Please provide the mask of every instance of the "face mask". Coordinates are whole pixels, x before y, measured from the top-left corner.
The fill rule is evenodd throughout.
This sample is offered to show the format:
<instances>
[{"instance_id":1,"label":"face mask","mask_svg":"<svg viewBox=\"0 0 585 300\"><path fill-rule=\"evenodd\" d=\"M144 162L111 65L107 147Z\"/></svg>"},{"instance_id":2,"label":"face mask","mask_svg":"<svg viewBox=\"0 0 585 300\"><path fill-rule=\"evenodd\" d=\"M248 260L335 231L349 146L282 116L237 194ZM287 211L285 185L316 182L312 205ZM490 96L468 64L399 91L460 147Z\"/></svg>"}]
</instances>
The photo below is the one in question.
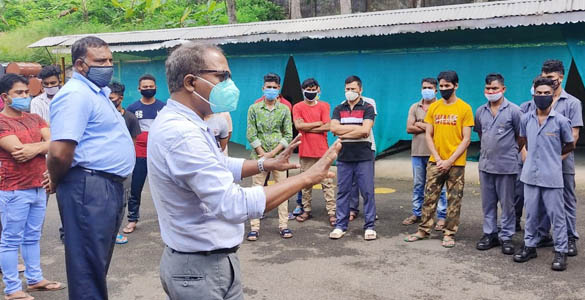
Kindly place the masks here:
<instances>
[{"instance_id":1,"label":"face mask","mask_svg":"<svg viewBox=\"0 0 585 300\"><path fill-rule=\"evenodd\" d=\"M553 89L556 90L558 89L560 85L560 81L557 79L552 81L554 82L554 84Z\"/></svg>"},{"instance_id":2,"label":"face mask","mask_svg":"<svg viewBox=\"0 0 585 300\"><path fill-rule=\"evenodd\" d=\"M441 95L444 100L449 100L453 93L454 93L455 89L453 88L450 89L440 90Z\"/></svg>"},{"instance_id":3,"label":"face mask","mask_svg":"<svg viewBox=\"0 0 585 300\"><path fill-rule=\"evenodd\" d=\"M280 91L279 89L267 88L263 90L264 95L266 99L271 101L272 100L276 99L280 93Z\"/></svg>"},{"instance_id":4,"label":"face mask","mask_svg":"<svg viewBox=\"0 0 585 300\"><path fill-rule=\"evenodd\" d=\"M142 89L144 90L140 90L141 95L146 98L153 98L156 93L156 89Z\"/></svg>"},{"instance_id":5,"label":"face mask","mask_svg":"<svg viewBox=\"0 0 585 300\"><path fill-rule=\"evenodd\" d=\"M489 102L496 102L500 99L502 98L503 94L502 92L497 92L499 93L491 94L485 94L485 96Z\"/></svg>"},{"instance_id":6,"label":"face mask","mask_svg":"<svg viewBox=\"0 0 585 300\"><path fill-rule=\"evenodd\" d=\"M118 101L112 101L112 102L116 108L120 106L122 101L120 100Z\"/></svg>"},{"instance_id":7,"label":"face mask","mask_svg":"<svg viewBox=\"0 0 585 300\"><path fill-rule=\"evenodd\" d=\"M346 91L345 94L346 100L350 101L354 101L355 100L359 97L359 93L352 91Z\"/></svg>"},{"instance_id":8,"label":"face mask","mask_svg":"<svg viewBox=\"0 0 585 300\"><path fill-rule=\"evenodd\" d=\"M423 99L426 100L431 100L435 98L436 96L436 92L432 89L424 88L426 89L422 89L421 94Z\"/></svg>"},{"instance_id":9,"label":"face mask","mask_svg":"<svg viewBox=\"0 0 585 300\"><path fill-rule=\"evenodd\" d=\"M197 77L207 83L213 86L208 100L200 95L194 90L193 93L209 104L212 112L214 113L229 112L236 110L239 99L240 92L233 81L229 78L215 85L208 81L200 77Z\"/></svg>"},{"instance_id":10,"label":"face mask","mask_svg":"<svg viewBox=\"0 0 585 300\"><path fill-rule=\"evenodd\" d=\"M86 75L87 79L94 83L98 87L102 88L108 85L112 79L114 70L112 66L90 66Z\"/></svg>"},{"instance_id":11,"label":"face mask","mask_svg":"<svg viewBox=\"0 0 585 300\"><path fill-rule=\"evenodd\" d=\"M18 98L12 98L12 104L10 104L10 107L19 111L29 111L32 98L30 97L20 97Z\"/></svg>"},{"instance_id":12,"label":"face mask","mask_svg":"<svg viewBox=\"0 0 585 300\"><path fill-rule=\"evenodd\" d=\"M44 88L45 91L48 96L53 96L59 91L60 87L58 86L53 86L55 87L50 87Z\"/></svg>"},{"instance_id":13,"label":"face mask","mask_svg":"<svg viewBox=\"0 0 585 300\"><path fill-rule=\"evenodd\" d=\"M535 95L534 98L534 102L537 108L541 110L545 110L552 104L553 100L553 96L551 95Z\"/></svg>"},{"instance_id":14,"label":"face mask","mask_svg":"<svg viewBox=\"0 0 585 300\"><path fill-rule=\"evenodd\" d=\"M306 100L307 99L309 101L313 101L317 98L318 92L316 91L303 91L303 94Z\"/></svg>"}]
</instances>

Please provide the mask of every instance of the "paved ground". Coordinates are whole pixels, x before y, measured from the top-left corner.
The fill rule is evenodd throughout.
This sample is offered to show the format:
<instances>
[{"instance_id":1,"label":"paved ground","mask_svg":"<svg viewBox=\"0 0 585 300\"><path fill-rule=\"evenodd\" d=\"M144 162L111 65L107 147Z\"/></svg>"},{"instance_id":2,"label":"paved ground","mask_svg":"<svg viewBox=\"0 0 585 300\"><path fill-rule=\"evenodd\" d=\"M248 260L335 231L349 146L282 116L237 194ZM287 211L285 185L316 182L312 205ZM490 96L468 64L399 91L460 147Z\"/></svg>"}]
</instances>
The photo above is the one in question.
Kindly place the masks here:
<instances>
[{"instance_id":1,"label":"paved ground","mask_svg":"<svg viewBox=\"0 0 585 300\"><path fill-rule=\"evenodd\" d=\"M524 264L515 263L497 249L481 252L474 249L475 243L481 235L481 208L478 185L472 181L467 183L462 210L462 220L456 248L448 250L440 247L440 235L436 234L432 239L416 243L403 243L404 234L416 231L415 227L405 227L399 223L410 214L411 182L378 177L375 186L393 188L397 192L377 195L377 208L380 219L377 223L378 240L369 242L363 240L362 217L351 223L349 233L343 239L335 241L328 239L330 228L327 223L321 191L314 191L314 219L301 224L291 220L289 227L294 231L294 238L283 241L277 234L277 212L270 212L262 223L261 238L256 242L244 242L239 253L246 299L417 299L585 299L585 243L580 241L581 256L570 258L567 272L550 271L551 249L540 249L538 258ZM141 213L142 219L136 232L130 235L128 244L116 247L110 270L109 283L111 299L165 299L158 276L159 260L163 248L155 212L149 192L145 189ZM44 275L50 279L65 281L64 252L58 237L59 220L55 200L51 198L41 246ZM66 299L66 291L51 293L34 293L35 299ZM585 222L580 217L579 230L585 235ZM582 185L578 193L581 200L585 199L585 192ZM579 208L579 216L585 216L585 208L582 204ZM410 168L404 168L401 172L410 175ZM521 234L514 238L519 243ZM289 209L295 204L291 199Z\"/></svg>"}]
</instances>

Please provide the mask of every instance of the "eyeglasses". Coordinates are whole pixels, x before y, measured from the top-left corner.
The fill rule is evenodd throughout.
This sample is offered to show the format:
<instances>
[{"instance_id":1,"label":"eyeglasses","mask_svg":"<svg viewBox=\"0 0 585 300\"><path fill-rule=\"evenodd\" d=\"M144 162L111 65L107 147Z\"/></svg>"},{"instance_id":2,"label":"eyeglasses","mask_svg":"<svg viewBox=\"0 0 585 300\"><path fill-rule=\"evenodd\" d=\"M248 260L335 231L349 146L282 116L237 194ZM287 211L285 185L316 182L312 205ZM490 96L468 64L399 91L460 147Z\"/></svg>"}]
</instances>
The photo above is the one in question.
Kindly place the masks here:
<instances>
[{"instance_id":1,"label":"eyeglasses","mask_svg":"<svg viewBox=\"0 0 585 300\"><path fill-rule=\"evenodd\" d=\"M221 81L224 81L230 78L231 78L231 74L229 71L221 70L216 70L204 69L199 71L200 74L210 73L214 73L220 76Z\"/></svg>"}]
</instances>

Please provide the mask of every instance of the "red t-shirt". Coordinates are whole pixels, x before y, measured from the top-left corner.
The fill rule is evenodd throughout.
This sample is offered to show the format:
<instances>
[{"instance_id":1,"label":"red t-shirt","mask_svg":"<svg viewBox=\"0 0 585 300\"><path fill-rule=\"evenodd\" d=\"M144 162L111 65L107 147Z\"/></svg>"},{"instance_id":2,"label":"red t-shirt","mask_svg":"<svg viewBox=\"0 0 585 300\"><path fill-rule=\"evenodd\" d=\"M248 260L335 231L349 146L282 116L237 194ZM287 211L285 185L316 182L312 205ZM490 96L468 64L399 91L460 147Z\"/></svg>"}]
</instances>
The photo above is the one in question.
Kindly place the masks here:
<instances>
[{"instance_id":1,"label":"red t-shirt","mask_svg":"<svg viewBox=\"0 0 585 300\"><path fill-rule=\"evenodd\" d=\"M330 107L328 103L319 101L313 106L308 105L303 101L294 105L293 110L293 120L302 119L306 123L311 123L320 121L324 123L324 124L330 121ZM313 133L300 131L302 134L301 139L301 143L299 147L299 156L302 157L319 158L323 156L328 149L327 134L326 132L320 133Z\"/></svg>"},{"instance_id":2,"label":"red t-shirt","mask_svg":"<svg viewBox=\"0 0 585 300\"><path fill-rule=\"evenodd\" d=\"M289 108L289 111L293 112L292 111L292 106L290 102L280 95L279 94L279 98L278 98L280 102ZM265 97L263 96L255 101L254 103L258 103L265 100Z\"/></svg>"},{"instance_id":3,"label":"red t-shirt","mask_svg":"<svg viewBox=\"0 0 585 300\"><path fill-rule=\"evenodd\" d=\"M43 174L46 170L45 155L38 155L32 159L24 163L17 163L12 156L11 153L0 148L0 190L6 191L19 190L23 190L42 187ZM37 143L43 141L40 130L47 127L46 123L40 116L23 112L22 117L12 118L0 113L0 139L10 135L15 135L20 141L23 144Z\"/></svg>"}]
</instances>

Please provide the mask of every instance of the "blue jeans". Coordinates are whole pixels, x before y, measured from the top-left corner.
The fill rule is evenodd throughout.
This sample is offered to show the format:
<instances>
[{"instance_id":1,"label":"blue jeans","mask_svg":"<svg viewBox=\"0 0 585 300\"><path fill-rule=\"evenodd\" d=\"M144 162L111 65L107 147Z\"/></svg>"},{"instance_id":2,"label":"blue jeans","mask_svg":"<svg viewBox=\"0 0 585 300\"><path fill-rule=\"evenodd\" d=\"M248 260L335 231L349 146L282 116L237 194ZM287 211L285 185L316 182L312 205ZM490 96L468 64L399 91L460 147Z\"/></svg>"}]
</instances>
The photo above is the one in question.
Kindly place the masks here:
<instances>
[{"instance_id":1,"label":"blue jeans","mask_svg":"<svg viewBox=\"0 0 585 300\"><path fill-rule=\"evenodd\" d=\"M424 195L426 179L426 171L429 158L428 156L412 156L413 178L413 193L412 204L413 208L412 211L414 216L421 217L421 211L424 200ZM437 208L437 218L445 220L446 216L447 203L446 194L446 190L445 186L443 186Z\"/></svg>"},{"instance_id":2,"label":"blue jeans","mask_svg":"<svg viewBox=\"0 0 585 300\"><path fill-rule=\"evenodd\" d=\"M366 161L352 162L347 162L337 161L337 170L338 190L336 206L336 223L335 227L345 231L347 230L349 221L350 205L352 198L352 184L354 179L364 199L364 218L365 220L364 229L374 229L376 210L374 194L374 175L373 164L371 160Z\"/></svg>"},{"instance_id":3,"label":"blue jeans","mask_svg":"<svg viewBox=\"0 0 585 300\"><path fill-rule=\"evenodd\" d=\"M139 212L141 201L141 196L147 175L147 158L143 158L137 157L135 167L133 171L131 185L131 190L130 197L128 201L128 215L127 217L129 222L138 222L140 216Z\"/></svg>"},{"instance_id":4,"label":"blue jeans","mask_svg":"<svg viewBox=\"0 0 585 300\"><path fill-rule=\"evenodd\" d=\"M364 198L363 194L360 189L357 183L357 179L355 178L354 178L352 183L350 203L350 211L355 213L356 217L358 215L359 211L359 203L360 193L362 196L362 198ZM375 151L372 151L372 156L373 172L375 176Z\"/></svg>"},{"instance_id":5,"label":"blue jeans","mask_svg":"<svg viewBox=\"0 0 585 300\"><path fill-rule=\"evenodd\" d=\"M27 280L27 285L33 285L41 281L43 277L40 262L40 239L46 208L46 192L41 188L33 188L33 189L9 191L0 191L0 206L2 229L2 236L0 242L0 266L2 270L5 287L4 291L6 295L22 290L22 285L17 268L18 262L18 250L21 249L21 253L26 266L26 270L24 274Z\"/></svg>"}]
</instances>

